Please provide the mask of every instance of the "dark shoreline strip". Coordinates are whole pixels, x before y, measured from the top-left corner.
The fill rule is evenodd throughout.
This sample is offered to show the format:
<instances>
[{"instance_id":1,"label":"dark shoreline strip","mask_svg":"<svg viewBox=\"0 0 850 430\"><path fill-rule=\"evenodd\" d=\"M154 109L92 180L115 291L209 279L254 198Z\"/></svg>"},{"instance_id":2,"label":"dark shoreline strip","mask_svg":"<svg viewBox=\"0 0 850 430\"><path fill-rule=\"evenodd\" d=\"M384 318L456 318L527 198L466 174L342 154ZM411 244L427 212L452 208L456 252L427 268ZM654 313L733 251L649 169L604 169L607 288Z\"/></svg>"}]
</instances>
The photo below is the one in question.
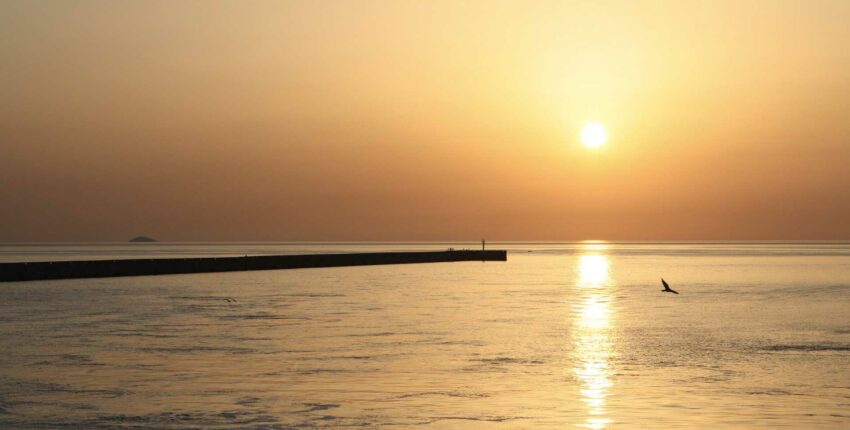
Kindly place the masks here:
<instances>
[{"instance_id":1,"label":"dark shoreline strip","mask_svg":"<svg viewBox=\"0 0 850 430\"><path fill-rule=\"evenodd\" d=\"M469 261L507 261L507 255L505 250L462 250L458 251L362 253L257 256L235 257L144 259L98 260L13 263L0 263L0 282L26 281L37 280L134 276L176 274L288 269L373 265L448 262Z\"/></svg>"}]
</instances>

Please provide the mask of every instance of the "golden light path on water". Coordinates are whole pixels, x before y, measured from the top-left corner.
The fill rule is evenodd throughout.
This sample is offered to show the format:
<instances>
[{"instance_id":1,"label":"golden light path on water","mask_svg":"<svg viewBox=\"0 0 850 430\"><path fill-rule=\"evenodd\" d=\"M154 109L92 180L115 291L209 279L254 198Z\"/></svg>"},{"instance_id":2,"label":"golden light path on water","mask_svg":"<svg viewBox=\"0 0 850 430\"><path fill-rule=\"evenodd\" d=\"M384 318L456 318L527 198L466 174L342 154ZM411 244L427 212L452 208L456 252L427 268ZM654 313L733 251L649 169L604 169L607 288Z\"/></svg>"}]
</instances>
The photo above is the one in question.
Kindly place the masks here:
<instances>
[{"instance_id":1,"label":"golden light path on water","mask_svg":"<svg viewBox=\"0 0 850 430\"><path fill-rule=\"evenodd\" d=\"M574 311L574 320L573 327L576 359L575 376L580 383L580 393L582 402L586 405L587 418L577 426L598 430L604 428L613 421L607 416L606 401L612 386L609 367L613 342L611 332L613 318L611 304L613 297L611 290L613 283L609 271L609 262L605 254L606 244L593 243L583 246L584 253L579 256L577 271L578 276L577 283L578 302Z\"/></svg>"}]
</instances>

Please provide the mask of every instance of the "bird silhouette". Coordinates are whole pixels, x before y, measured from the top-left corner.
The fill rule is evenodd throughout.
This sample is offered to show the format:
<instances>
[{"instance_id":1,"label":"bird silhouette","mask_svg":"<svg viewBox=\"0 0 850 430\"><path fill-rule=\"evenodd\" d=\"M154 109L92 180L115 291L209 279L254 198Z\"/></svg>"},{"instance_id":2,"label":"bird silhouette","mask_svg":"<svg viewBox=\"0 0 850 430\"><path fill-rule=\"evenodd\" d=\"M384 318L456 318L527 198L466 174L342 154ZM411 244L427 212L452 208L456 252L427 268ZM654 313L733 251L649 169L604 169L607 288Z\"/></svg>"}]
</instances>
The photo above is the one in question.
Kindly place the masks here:
<instances>
[{"instance_id":1,"label":"bird silhouette","mask_svg":"<svg viewBox=\"0 0 850 430\"><path fill-rule=\"evenodd\" d=\"M670 288L666 281L662 278L661 279L662 283L664 287L665 288L660 291L665 292L671 292L669 293L679 294L678 292Z\"/></svg>"}]
</instances>

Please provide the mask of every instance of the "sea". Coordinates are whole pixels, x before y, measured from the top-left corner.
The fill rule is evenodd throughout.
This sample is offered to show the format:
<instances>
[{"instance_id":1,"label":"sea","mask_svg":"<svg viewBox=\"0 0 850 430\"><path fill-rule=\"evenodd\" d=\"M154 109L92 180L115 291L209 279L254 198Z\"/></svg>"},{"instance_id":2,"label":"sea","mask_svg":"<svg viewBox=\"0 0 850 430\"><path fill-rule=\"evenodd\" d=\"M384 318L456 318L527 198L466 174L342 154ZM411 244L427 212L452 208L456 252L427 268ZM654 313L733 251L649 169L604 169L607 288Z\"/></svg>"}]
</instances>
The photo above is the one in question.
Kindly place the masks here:
<instances>
[{"instance_id":1,"label":"sea","mask_svg":"<svg viewBox=\"0 0 850 430\"><path fill-rule=\"evenodd\" d=\"M487 243L487 249L508 249L507 262L461 262L0 283L0 429L353 429L850 429L850 242L588 242L568 243ZM480 242L461 243L298 243L0 244L0 262L393 251L480 248ZM662 293L662 276L678 294Z\"/></svg>"}]
</instances>

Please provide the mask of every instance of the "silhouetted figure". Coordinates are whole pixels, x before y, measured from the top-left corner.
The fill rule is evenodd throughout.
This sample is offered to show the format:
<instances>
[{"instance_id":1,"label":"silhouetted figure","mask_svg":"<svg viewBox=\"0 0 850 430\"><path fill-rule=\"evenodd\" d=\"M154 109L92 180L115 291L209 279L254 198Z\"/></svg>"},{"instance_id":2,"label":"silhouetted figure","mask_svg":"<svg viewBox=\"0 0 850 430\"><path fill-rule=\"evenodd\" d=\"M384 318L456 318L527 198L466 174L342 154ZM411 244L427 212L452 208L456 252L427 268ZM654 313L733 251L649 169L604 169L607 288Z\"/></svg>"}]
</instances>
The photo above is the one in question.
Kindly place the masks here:
<instances>
[{"instance_id":1,"label":"silhouetted figure","mask_svg":"<svg viewBox=\"0 0 850 430\"><path fill-rule=\"evenodd\" d=\"M661 279L662 283L664 287L665 288L660 291L665 292L671 292L669 293L679 294L678 292L670 288L666 281L662 278Z\"/></svg>"}]
</instances>

